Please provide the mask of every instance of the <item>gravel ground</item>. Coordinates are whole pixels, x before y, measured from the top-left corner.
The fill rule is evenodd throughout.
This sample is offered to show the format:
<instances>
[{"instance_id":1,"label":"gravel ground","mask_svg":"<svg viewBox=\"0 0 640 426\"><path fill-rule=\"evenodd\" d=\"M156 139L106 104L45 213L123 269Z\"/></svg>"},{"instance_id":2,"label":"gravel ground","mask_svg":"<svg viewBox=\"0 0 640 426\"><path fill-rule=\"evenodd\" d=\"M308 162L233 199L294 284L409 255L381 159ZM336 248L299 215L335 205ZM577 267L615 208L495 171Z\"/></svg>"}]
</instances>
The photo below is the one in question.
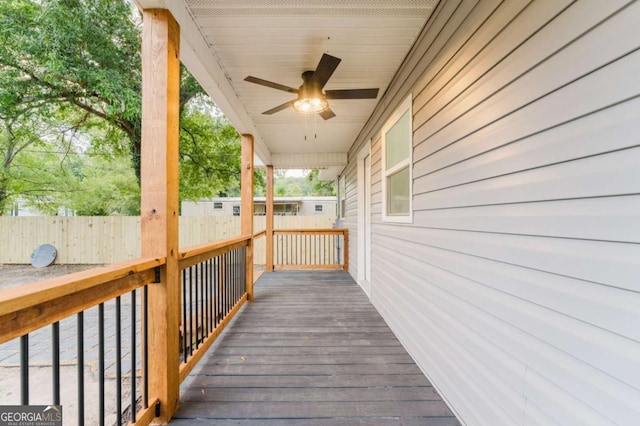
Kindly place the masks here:
<instances>
[{"instance_id":1,"label":"gravel ground","mask_svg":"<svg viewBox=\"0 0 640 426\"><path fill-rule=\"evenodd\" d=\"M50 278L96 267L101 265L68 265L56 264L41 268L36 268L28 264L14 265L0 264L0 290Z\"/></svg>"}]
</instances>

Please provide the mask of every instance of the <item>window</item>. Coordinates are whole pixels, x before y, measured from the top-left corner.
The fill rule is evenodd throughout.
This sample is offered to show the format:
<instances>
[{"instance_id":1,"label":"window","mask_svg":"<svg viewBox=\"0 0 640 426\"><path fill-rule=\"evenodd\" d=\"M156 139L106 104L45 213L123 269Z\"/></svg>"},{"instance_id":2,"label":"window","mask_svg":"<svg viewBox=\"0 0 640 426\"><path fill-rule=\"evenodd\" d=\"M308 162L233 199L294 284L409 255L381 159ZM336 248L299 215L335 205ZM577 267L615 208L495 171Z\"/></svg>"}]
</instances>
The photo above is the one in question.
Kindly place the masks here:
<instances>
[{"instance_id":1,"label":"window","mask_svg":"<svg viewBox=\"0 0 640 426\"><path fill-rule=\"evenodd\" d=\"M344 175L340 178L339 194L340 198L339 210L340 208L340 217L345 219L346 215L346 179Z\"/></svg>"},{"instance_id":2,"label":"window","mask_svg":"<svg viewBox=\"0 0 640 426\"><path fill-rule=\"evenodd\" d=\"M233 208L233 216L239 216L240 214L240 205L233 205L232 210Z\"/></svg>"},{"instance_id":3,"label":"window","mask_svg":"<svg viewBox=\"0 0 640 426\"><path fill-rule=\"evenodd\" d=\"M383 205L383 220L389 222L412 222L412 108L412 99L410 95L394 113L383 127L382 131Z\"/></svg>"},{"instance_id":4,"label":"window","mask_svg":"<svg viewBox=\"0 0 640 426\"><path fill-rule=\"evenodd\" d=\"M323 205L321 204L316 204L315 207L315 212L316 214L320 214L324 212Z\"/></svg>"},{"instance_id":5,"label":"window","mask_svg":"<svg viewBox=\"0 0 640 426\"><path fill-rule=\"evenodd\" d=\"M221 202L214 202L213 205L213 209L216 210L222 210L223 208L223 203Z\"/></svg>"}]
</instances>

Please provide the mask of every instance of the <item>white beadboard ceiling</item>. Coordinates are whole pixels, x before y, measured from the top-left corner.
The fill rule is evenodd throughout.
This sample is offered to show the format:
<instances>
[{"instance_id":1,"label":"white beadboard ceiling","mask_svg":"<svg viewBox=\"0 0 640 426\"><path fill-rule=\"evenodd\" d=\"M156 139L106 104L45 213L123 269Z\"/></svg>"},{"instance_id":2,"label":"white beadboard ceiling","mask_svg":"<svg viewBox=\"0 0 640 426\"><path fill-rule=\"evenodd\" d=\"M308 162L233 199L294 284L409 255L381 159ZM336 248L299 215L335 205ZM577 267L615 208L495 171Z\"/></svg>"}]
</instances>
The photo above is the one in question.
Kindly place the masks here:
<instances>
[{"instance_id":1,"label":"white beadboard ceiling","mask_svg":"<svg viewBox=\"0 0 640 426\"><path fill-rule=\"evenodd\" d=\"M336 163L337 157L342 160L371 114L439 0L133 0L141 8L165 8L170 10L181 26L181 59L241 133L252 133L256 139L256 153L262 162L279 167L272 159L280 159L290 169L295 163L299 168L315 167L322 163L337 170L342 164ZM339 57L342 61L324 89L380 88L378 98L374 100L330 100L330 106L337 116L326 121L317 115L305 115L288 108L273 115L264 115L260 113L294 98L292 94L246 82L244 78L250 75L296 88L301 84L301 72L315 69L323 53Z\"/></svg>"}]
</instances>

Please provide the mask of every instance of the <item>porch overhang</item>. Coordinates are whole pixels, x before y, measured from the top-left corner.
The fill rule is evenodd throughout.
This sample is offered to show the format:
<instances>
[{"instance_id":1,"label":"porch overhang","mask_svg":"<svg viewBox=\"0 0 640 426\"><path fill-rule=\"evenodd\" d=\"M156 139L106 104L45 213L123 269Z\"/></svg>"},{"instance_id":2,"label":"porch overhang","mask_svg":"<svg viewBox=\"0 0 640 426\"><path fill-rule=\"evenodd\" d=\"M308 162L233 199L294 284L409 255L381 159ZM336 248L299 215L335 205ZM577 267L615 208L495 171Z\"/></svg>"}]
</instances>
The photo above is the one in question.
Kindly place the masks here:
<instances>
[{"instance_id":1,"label":"porch overhang","mask_svg":"<svg viewBox=\"0 0 640 426\"><path fill-rule=\"evenodd\" d=\"M348 2L303 0L293 3L285 1L224 0L134 0L140 9L168 9L181 27L181 60L240 133L254 135L257 162L279 168L319 168L324 178L335 178L346 165L347 153L378 105L384 102L386 90L439 0L416 2L412 0L361 0ZM289 108L272 115L262 115L265 111L290 100L296 95L243 81L250 75L296 88L301 84L301 72L315 68L323 52L339 57L342 61L326 85L327 89L380 88L377 99L331 100L330 106L337 116L326 121L317 115L304 115Z\"/></svg>"}]
</instances>

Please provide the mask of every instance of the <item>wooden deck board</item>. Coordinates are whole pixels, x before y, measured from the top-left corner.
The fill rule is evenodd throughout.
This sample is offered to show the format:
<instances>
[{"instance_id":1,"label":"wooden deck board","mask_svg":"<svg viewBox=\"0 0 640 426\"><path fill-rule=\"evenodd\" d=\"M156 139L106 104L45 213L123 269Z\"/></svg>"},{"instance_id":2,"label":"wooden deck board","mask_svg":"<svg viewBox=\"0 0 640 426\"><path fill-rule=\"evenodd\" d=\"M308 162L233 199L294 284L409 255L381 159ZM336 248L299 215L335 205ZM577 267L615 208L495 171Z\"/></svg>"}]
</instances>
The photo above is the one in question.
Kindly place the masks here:
<instances>
[{"instance_id":1,"label":"wooden deck board","mask_svg":"<svg viewBox=\"0 0 640 426\"><path fill-rule=\"evenodd\" d=\"M340 271L278 271L262 275L255 287L256 302L248 304L183 385L180 407L171 423L178 425L196 424L235 425L410 425L453 426L459 423L389 329L363 293L346 272Z\"/></svg>"},{"instance_id":2,"label":"wooden deck board","mask_svg":"<svg viewBox=\"0 0 640 426\"><path fill-rule=\"evenodd\" d=\"M265 402L269 401L280 402L302 402L306 401L319 402L342 401L393 401L398 400L411 401L431 401L441 399L433 387L412 387L328 388L272 388L267 392L260 388L237 388L205 387L207 388L189 389L183 396L185 400L194 401L247 402Z\"/></svg>"},{"instance_id":3,"label":"wooden deck board","mask_svg":"<svg viewBox=\"0 0 640 426\"><path fill-rule=\"evenodd\" d=\"M233 419L217 420L198 418L178 419L172 420L171 424L178 426L205 425L228 426L334 426L338 425L343 426L451 426L459 426L460 424L455 417L430 417L426 419L423 417L414 418L407 416L393 418L342 418L338 417L319 419Z\"/></svg>"},{"instance_id":4,"label":"wooden deck board","mask_svg":"<svg viewBox=\"0 0 640 426\"><path fill-rule=\"evenodd\" d=\"M218 355L214 358L207 360L208 364L223 364L258 365L262 364L271 365L341 365L364 364L413 364L413 360L408 355L402 354L380 355L367 355L358 353L352 354L333 354L329 355L307 354L283 355L264 355L252 356L240 353L235 355Z\"/></svg>"}]
</instances>

